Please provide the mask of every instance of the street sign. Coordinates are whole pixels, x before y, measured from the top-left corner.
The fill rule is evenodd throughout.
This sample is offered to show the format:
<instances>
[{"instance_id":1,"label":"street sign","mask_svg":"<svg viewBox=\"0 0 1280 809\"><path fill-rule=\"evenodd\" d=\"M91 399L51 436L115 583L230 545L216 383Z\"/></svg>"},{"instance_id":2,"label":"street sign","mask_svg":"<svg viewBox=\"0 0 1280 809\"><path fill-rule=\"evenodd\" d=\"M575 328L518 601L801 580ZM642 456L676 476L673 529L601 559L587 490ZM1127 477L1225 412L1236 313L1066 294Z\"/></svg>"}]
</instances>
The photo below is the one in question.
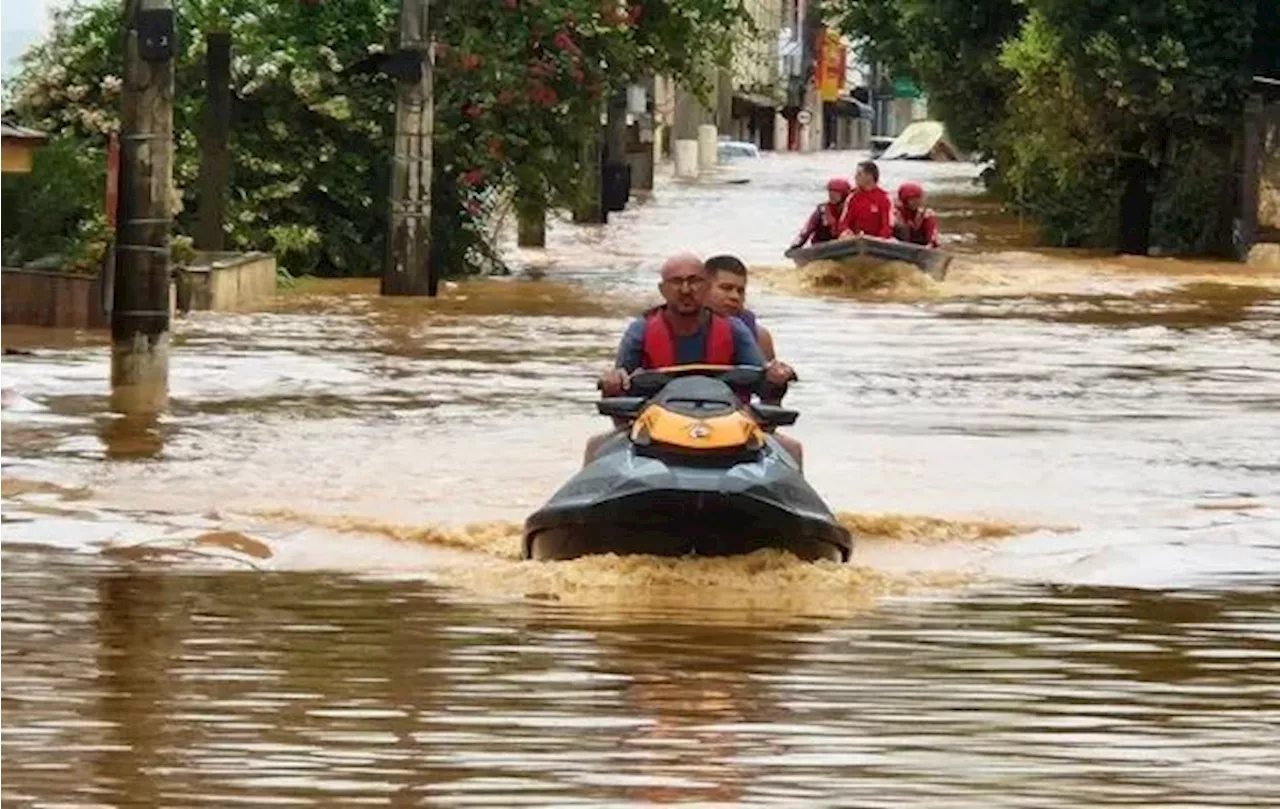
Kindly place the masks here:
<instances>
[{"instance_id":1,"label":"street sign","mask_svg":"<svg viewBox=\"0 0 1280 809\"><path fill-rule=\"evenodd\" d=\"M797 114L796 118L799 124L804 125L808 125L812 119L812 113L806 109L802 109Z\"/></svg>"}]
</instances>

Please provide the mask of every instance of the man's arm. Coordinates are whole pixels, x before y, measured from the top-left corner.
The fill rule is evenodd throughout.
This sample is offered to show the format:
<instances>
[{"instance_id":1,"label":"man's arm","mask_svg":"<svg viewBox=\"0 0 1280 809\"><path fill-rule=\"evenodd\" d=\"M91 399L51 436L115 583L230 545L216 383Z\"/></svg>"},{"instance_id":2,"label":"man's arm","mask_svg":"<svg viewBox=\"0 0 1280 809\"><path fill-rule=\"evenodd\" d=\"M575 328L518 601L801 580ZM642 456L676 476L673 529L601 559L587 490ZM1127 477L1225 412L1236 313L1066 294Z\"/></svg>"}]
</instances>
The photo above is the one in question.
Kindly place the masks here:
<instances>
[{"instance_id":1,"label":"man's arm","mask_svg":"<svg viewBox=\"0 0 1280 809\"><path fill-rule=\"evenodd\" d=\"M923 222L924 234L926 238L926 242L929 247L936 249L938 246L938 228L936 215L935 216L931 210L924 215Z\"/></svg>"},{"instance_id":2,"label":"man's arm","mask_svg":"<svg viewBox=\"0 0 1280 809\"><path fill-rule=\"evenodd\" d=\"M791 247L796 248L803 247L815 233L817 228L820 212L816 209L810 216L800 233L792 243Z\"/></svg>"},{"instance_id":3,"label":"man's arm","mask_svg":"<svg viewBox=\"0 0 1280 809\"><path fill-rule=\"evenodd\" d=\"M892 238L893 234L892 218L893 214L893 207L892 202L887 195L883 195L881 210L879 213L879 232L875 234L881 238Z\"/></svg>"},{"instance_id":4,"label":"man's arm","mask_svg":"<svg viewBox=\"0 0 1280 809\"><path fill-rule=\"evenodd\" d=\"M756 325L756 332L757 343L766 361L772 361L776 359L776 352L772 336L769 330L761 325Z\"/></svg>"},{"instance_id":5,"label":"man's arm","mask_svg":"<svg viewBox=\"0 0 1280 809\"><path fill-rule=\"evenodd\" d=\"M640 368L643 363L644 321L641 319L637 319L628 325L622 336L617 350L615 367L632 373Z\"/></svg>"},{"instance_id":6,"label":"man's arm","mask_svg":"<svg viewBox=\"0 0 1280 809\"><path fill-rule=\"evenodd\" d=\"M766 364L766 359L750 329L738 318L728 318L733 331L734 351L734 364L762 367Z\"/></svg>"}]
</instances>

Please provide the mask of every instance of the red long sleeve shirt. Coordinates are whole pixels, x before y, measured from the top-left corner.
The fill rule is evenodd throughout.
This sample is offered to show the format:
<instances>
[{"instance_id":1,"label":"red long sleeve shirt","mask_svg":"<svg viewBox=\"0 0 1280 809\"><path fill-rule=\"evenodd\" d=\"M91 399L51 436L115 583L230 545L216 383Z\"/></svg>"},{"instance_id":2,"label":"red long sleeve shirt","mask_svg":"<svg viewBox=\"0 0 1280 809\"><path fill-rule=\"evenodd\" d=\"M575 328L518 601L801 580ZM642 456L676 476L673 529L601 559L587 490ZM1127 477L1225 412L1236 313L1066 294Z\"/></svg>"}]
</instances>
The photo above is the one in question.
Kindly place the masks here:
<instances>
[{"instance_id":1,"label":"red long sleeve shirt","mask_svg":"<svg viewBox=\"0 0 1280 809\"><path fill-rule=\"evenodd\" d=\"M893 204L885 191L878 187L868 191L859 189L854 192L849 202L840 231L849 230L856 234L884 238L891 238L893 234L892 221Z\"/></svg>"}]
</instances>

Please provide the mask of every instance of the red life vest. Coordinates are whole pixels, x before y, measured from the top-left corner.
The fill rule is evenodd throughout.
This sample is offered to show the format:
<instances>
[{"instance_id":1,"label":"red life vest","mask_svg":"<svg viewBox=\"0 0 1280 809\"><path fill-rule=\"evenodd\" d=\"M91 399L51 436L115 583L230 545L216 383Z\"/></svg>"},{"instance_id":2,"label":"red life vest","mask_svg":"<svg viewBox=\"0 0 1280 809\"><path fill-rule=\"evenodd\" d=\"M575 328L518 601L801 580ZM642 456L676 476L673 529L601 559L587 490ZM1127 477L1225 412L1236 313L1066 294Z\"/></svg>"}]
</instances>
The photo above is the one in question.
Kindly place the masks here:
<instances>
[{"instance_id":1,"label":"red life vest","mask_svg":"<svg viewBox=\"0 0 1280 809\"><path fill-rule=\"evenodd\" d=\"M677 365L675 337L664 314L666 307L658 307L646 315L643 342L642 368L652 369ZM733 365L735 350L732 327L728 319L708 311L710 316L709 331L706 339L704 355L699 362L714 365Z\"/></svg>"}]
</instances>

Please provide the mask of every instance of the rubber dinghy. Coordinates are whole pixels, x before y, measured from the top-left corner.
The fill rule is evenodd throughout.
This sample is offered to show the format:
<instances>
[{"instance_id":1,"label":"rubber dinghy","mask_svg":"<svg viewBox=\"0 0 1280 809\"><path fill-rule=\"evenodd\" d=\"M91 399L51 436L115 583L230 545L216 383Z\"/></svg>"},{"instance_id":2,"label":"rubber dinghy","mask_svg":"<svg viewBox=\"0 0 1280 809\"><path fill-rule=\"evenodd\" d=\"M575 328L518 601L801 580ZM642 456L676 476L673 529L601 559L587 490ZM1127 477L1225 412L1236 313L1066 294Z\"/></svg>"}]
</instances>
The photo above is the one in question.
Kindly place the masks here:
<instances>
[{"instance_id":1,"label":"rubber dinghy","mask_svg":"<svg viewBox=\"0 0 1280 809\"><path fill-rule=\"evenodd\" d=\"M888 261L900 261L913 264L926 274L939 281L943 280L952 258L950 254L921 245L869 236L859 236L847 239L839 239L808 246L787 250L784 255L800 267L810 262L820 260L837 260L864 255Z\"/></svg>"},{"instance_id":2,"label":"rubber dinghy","mask_svg":"<svg viewBox=\"0 0 1280 809\"><path fill-rule=\"evenodd\" d=\"M568 559L595 554L628 554L724 556L746 554L766 547L786 550L805 560L848 561L854 540L802 475L798 463L765 428L794 424L797 411L761 404L745 404L735 391L763 391L765 374L759 367L690 365L639 372L631 378L629 396L600 399L597 411L630 425L607 440L590 463L567 482L526 521L523 548L525 559Z\"/></svg>"}]
</instances>

